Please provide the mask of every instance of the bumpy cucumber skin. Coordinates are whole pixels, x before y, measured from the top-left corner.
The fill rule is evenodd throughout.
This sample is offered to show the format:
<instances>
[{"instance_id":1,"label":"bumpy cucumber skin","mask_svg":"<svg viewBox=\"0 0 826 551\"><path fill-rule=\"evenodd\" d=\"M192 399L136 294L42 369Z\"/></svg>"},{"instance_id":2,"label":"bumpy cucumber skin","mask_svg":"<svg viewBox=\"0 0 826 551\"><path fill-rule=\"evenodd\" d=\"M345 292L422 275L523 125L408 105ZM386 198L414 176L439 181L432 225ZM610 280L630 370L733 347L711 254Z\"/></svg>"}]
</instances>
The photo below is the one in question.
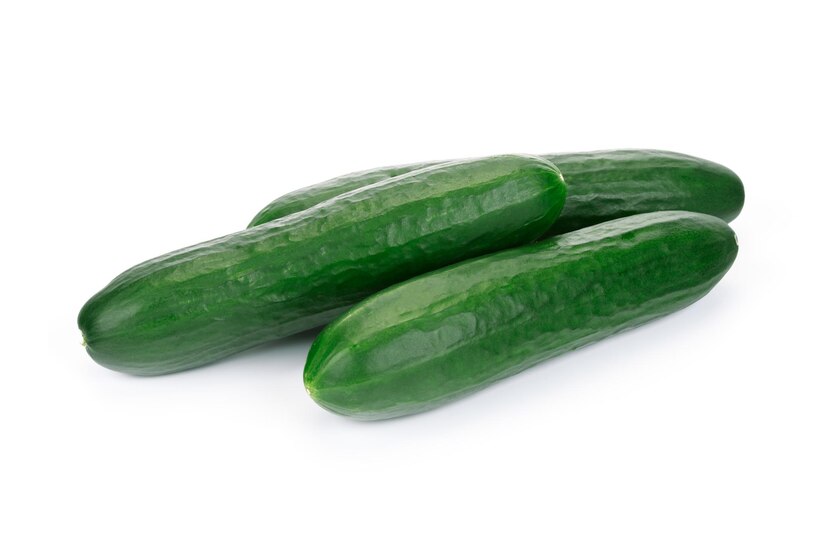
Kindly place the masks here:
<instances>
[{"instance_id":1,"label":"bumpy cucumber skin","mask_svg":"<svg viewBox=\"0 0 826 551\"><path fill-rule=\"evenodd\" d=\"M354 303L387 286L456 261L531 242L544 233L562 210L566 188L556 167L537 157L511 155L447 163L413 172L344 194L291 216L153 259L127 270L87 302L77 318L89 353L97 362L112 369L142 375L169 373L203 365L256 345L329 322Z\"/></svg>"},{"instance_id":2,"label":"bumpy cucumber skin","mask_svg":"<svg viewBox=\"0 0 826 551\"><path fill-rule=\"evenodd\" d=\"M730 222L738 215L744 204L744 190L742 182L736 174L724 166L699 158L669 151L629 149L543 155L560 169L568 186L568 198L562 214L546 235L557 235L613 219L641 213L668 210L683 210L706 213ZM421 168L431 163L419 163L394 167L387 167L350 174L295 191L276 199L255 216L250 227L300 211L342 193L412 170Z\"/></svg>"},{"instance_id":3,"label":"bumpy cucumber skin","mask_svg":"<svg viewBox=\"0 0 826 551\"><path fill-rule=\"evenodd\" d=\"M649 212L679 210L709 214L729 222L738 216L744 204L744 190L742 182L736 174L720 164L678 153L654 150L618 150L545 156L560 168L569 188L568 199L561 215L548 234L558 235L614 219Z\"/></svg>"},{"instance_id":4,"label":"bumpy cucumber skin","mask_svg":"<svg viewBox=\"0 0 826 551\"><path fill-rule=\"evenodd\" d=\"M679 310L702 297L722 278L737 255L736 236L723 220L709 215L673 211L637 215L600 224L537 243L463 262L388 288L358 304L322 331L309 352L304 374L305 387L316 402L332 412L363 419L385 419L425 411L472 392L554 356Z\"/></svg>"}]
</instances>

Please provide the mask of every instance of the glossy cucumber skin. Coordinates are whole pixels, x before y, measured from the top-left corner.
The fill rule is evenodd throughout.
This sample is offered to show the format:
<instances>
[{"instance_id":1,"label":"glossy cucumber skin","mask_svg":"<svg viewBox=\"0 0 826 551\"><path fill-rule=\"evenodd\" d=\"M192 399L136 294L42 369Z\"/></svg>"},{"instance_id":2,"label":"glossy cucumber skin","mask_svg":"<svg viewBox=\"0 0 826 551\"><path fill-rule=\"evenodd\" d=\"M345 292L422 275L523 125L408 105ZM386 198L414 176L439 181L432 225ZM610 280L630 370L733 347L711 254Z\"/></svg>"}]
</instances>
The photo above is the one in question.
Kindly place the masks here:
<instances>
[{"instance_id":1,"label":"glossy cucumber skin","mask_svg":"<svg viewBox=\"0 0 826 551\"><path fill-rule=\"evenodd\" d=\"M679 210L708 214L729 222L738 216L744 204L744 188L741 180L734 172L717 163L678 153L654 150L618 150L545 156L549 159L556 159L569 187L569 195L562 213L548 235L558 235L610 220L649 212Z\"/></svg>"},{"instance_id":2,"label":"glossy cucumber skin","mask_svg":"<svg viewBox=\"0 0 826 551\"><path fill-rule=\"evenodd\" d=\"M541 158L511 155L443 164L416 171L344 194L295 215L161 256L127 270L87 302L77 318L88 352L98 363L116 370L145 375L170 373L202 365L262 343L327 323L356 302L389 285L454 262L533 241L551 225L563 207L566 188L556 168Z\"/></svg>"},{"instance_id":3,"label":"glossy cucumber skin","mask_svg":"<svg viewBox=\"0 0 826 551\"><path fill-rule=\"evenodd\" d=\"M304 372L305 387L316 402L333 412L364 419L384 419L425 411L482 388L544 360L679 310L702 297L722 278L737 256L737 242L733 231L719 218L697 213L672 211L637 215L611 221L539 242L460 263L395 285L359 303L321 332L310 349Z\"/></svg>"},{"instance_id":4,"label":"glossy cucumber skin","mask_svg":"<svg viewBox=\"0 0 826 551\"><path fill-rule=\"evenodd\" d=\"M724 166L699 158L673 152L654 150L631 149L543 155L561 170L568 187L568 196L564 210L546 235L557 235L609 220L640 213L667 210L685 210L710 214L727 221L734 220L741 210L744 202L743 184L736 174ZM350 174L295 191L276 199L255 216L250 227L294 213L340 194L430 164L419 163L394 167L387 167Z\"/></svg>"}]
</instances>

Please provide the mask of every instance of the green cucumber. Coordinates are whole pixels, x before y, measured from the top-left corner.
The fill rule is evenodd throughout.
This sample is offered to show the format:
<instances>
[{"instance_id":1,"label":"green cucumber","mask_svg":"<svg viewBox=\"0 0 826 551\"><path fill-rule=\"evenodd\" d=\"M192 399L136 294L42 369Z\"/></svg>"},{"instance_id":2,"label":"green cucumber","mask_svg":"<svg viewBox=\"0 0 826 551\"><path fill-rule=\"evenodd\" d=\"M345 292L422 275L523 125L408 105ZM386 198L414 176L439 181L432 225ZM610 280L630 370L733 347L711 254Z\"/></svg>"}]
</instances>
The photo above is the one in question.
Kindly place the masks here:
<instances>
[{"instance_id":1,"label":"green cucumber","mask_svg":"<svg viewBox=\"0 0 826 551\"><path fill-rule=\"evenodd\" d=\"M548 235L558 235L610 220L649 212L679 210L708 214L729 222L738 216L744 204L744 190L742 182L736 174L720 164L679 153L651 150L616 150L546 156L556 160L569 188L569 195L562 213Z\"/></svg>"},{"instance_id":2,"label":"green cucumber","mask_svg":"<svg viewBox=\"0 0 826 551\"><path fill-rule=\"evenodd\" d=\"M77 319L88 353L100 364L121 371L144 375L164 374L199 366L262 343L325 324L359 300L383 288L416 275L475 256L531 242L543 234L562 210L566 191L558 170L550 163L538 157L510 155L431 166L343 194L297 214L150 260L125 271L86 303Z\"/></svg>"},{"instance_id":3,"label":"green cucumber","mask_svg":"<svg viewBox=\"0 0 826 551\"><path fill-rule=\"evenodd\" d=\"M425 411L477 390L549 358L679 310L704 296L724 275L737 256L736 236L723 220L705 214L675 211L643 214L610 221L539 242L460 263L395 285L361 302L323 330L312 345L303 375L307 391L319 405L336 413L366 419L384 419Z\"/></svg>"},{"instance_id":4,"label":"green cucumber","mask_svg":"<svg viewBox=\"0 0 826 551\"><path fill-rule=\"evenodd\" d=\"M558 167L564 176L568 189L568 198L563 212L547 235L556 235L605 221L640 213L667 210L685 210L710 214L727 221L734 220L741 210L744 200L743 184L734 172L721 165L698 158L673 152L652 150L614 150L581 153L553 154L543 156ZM251 227L303 210L342 193L429 165L429 162L391 167L387 167L350 174L289 193L275 200L257 214L250 224Z\"/></svg>"}]
</instances>

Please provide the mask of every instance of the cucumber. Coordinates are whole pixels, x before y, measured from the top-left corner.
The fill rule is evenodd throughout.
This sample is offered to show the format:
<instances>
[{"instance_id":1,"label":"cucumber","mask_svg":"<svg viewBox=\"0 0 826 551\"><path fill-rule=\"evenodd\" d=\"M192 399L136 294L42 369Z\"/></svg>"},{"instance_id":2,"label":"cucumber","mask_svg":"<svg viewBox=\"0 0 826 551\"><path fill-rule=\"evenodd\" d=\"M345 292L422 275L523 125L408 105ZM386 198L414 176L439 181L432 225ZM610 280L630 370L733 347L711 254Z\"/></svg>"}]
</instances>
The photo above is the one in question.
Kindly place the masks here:
<instances>
[{"instance_id":1,"label":"cucumber","mask_svg":"<svg viewBox=\"0 0 826 551\"><path fill-rule=\"evenodd\" d=\"M562 210L566 187L554 165L537 157L508 155L468 161L450 162L418 170L340 195L295 215L161 256L125 271L84 305L77 320L88 352L96 362L116 370L143 375L164 374L199 366L271 340L327 323L356 302L389 285L460 260L533 241L547 230Z\"/></svg>"},{"instance_id":2,"label":"cucumber","mask_svg":"<svg viewBox=\"0 0 826 551\"><path fill-rule=\"evenodd\" d=\"M618 150L548 156L547 159L557 159L559 168L568 183L569 193L563 212L547 234L557 235L618 218L649 212L679 210L709 214L729 222L738 216L744 204L744 190L742 182L736 174L724 166L702 159L672 152L651 150Z\"/></svg>"},{"instance_id":3,"label":"cucumber","mask_svg":"<svg viewBox=\"0 0 826 551\"><path fill-rule=\"evenodd\" d=\"M385 419L428 410L477 390L549 358L679 310L702 297L722 278L737 256L735 233L721 219L704 214L673 211L642 214L611 221L539 242L460 263L395 285L361 302L323 330L310 348L304 372L305 388L316 402L332 412L364 419Z\"/></svg>"},{"instance_id":4,"label":"cucumber","mask_svg":"<svg viewBox=\"0 0 826 551\"><path fill-rule=\"evenodd\" d=\"M546 235L556 235L605 221L640 213L667 210L685 210L710 214L727 221L734 220L741 210L744 202L744 189L741 181L735 173L721 165L695 157L667 151L633 149L544 155L562 171L568 188L568 198L562 214ZM350 174L292 192L275 200L257 214L250 224L251 227L303 210L342 193L429 165L429 162L391 167L387 167Z\"/></svg>"}]
</instances>

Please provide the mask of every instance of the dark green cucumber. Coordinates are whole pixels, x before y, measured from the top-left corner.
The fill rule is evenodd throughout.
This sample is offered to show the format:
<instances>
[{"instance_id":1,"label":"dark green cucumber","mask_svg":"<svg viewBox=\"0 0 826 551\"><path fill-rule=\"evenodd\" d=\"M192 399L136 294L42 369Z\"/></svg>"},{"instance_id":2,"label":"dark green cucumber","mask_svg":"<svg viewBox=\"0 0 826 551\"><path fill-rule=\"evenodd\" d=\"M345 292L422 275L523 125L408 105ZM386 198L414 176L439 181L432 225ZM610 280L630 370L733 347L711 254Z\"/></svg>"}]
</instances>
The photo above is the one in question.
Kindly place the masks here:
<instances>
[{"instance_id":1,"label":"dark green cucumber","mask_svg":"<svg viewBox=\"0 0 826 551\"><path fill-rule=\"evenodd\" d=\"M744 200L743 184L734 172L721 165L698 158L673 152L652 150L616 150L580 153L554 154L542 156L559 166L568 187L568 198L563 212L547 235L563 233L605 221L640 213L668 210L685 210L710 214L727 221L734 220L741 210ZM292 192L276 199L255 216L250 227L300 211L345 192L428 165L428 162L392 167L387 167L350 174Z\"/></svg>"},{"instance_id":2,"label":"dark green cucumber","mask_svg":"<svg viewBox=\"0 0 826 551\"><path fill-rule=\"evenodd\" d=\"M737 256L735 233L721 219L704 214L673 211L637 215L596 225L536 243L460 263L395 285L361 302L323 330L310 349L304 372L305 387L316 402L333 412L364 419L383 419L424 411L477 390L546 359L676 311L701 298L722 278Z\"/></svg>"},{"instance_id":3,"label":"dark green cucumber","mask_svg":"<svg viewBox=\"0 0 826 551\"><path fill-rule=\"evenodd\" d=\"M550 231L550 235L562 234L614 219L649 212L679 210L709 214L728 222L736 218L742 209L744 201L744 189L741 179L728 168L713 162L678 153L653 150L618 150L545 156L549 159L556 159L569 188L568 199L561 215Z\"/></svg>"},{"instance_id":4,"label":"dark green cucumber","mask_svg":"<svg viewBox=\"0 0 826 551\"><path fill-rule=\"evenodd\" d=\"M352 191L291 216L153 259L127 270L87 302L77 319L88 351L98 363L117 370L144 375L164 374L199 366L262 343L329 322L354 303L387 286L456 261L533 241L545 232L562 210L566 188L556 167L537 157L510 155L436 165Z\"/></svg>"}]
</instances>

